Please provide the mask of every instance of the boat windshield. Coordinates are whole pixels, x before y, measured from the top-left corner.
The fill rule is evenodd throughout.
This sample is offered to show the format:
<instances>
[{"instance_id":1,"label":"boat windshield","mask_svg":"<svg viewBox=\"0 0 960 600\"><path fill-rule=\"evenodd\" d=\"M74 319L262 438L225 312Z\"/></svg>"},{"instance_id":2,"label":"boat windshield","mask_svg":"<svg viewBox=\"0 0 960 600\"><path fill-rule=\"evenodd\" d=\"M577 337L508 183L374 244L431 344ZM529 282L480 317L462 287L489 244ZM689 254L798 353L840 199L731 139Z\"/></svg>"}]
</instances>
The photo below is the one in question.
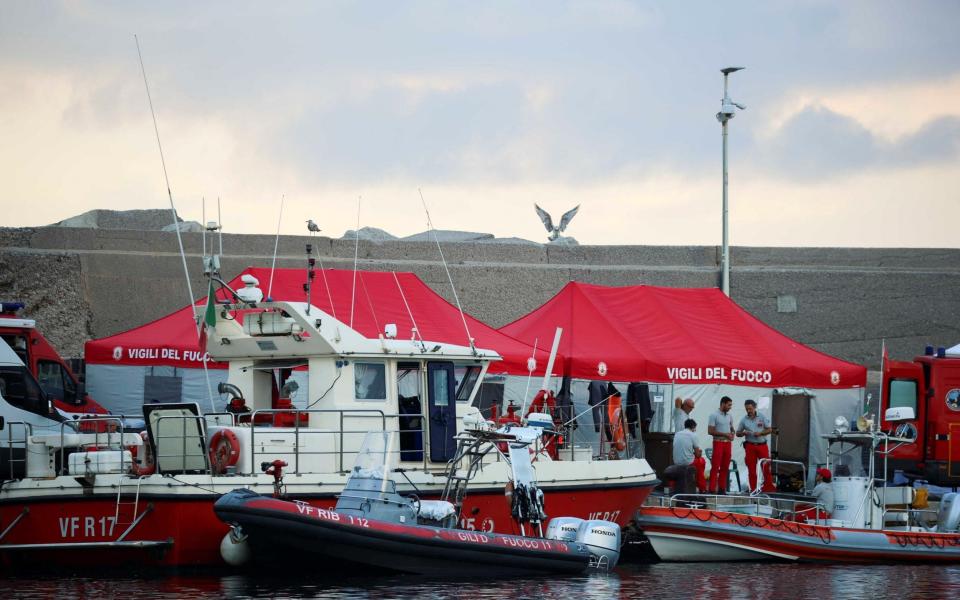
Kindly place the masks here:
<instances>
[{"instance_id":1,"label":"boat windshield","mask_svg":"<svg viewBox=\"0 0 960 600\"><path fill-rule=\"evenodd\" d=\"M394 432L376 431L367 433L359 451L347 482L354 479L380 482L377 487L384 492L395 492L395 486L391 474L397 463L396 457L392 456L392 451L395 446L394 441Z\"/></svg>"},{"instance_id":2,"label":"boat windshield","mask_svg":"<svg viewBox=\"0 0 960 600\"><path fill-rule=\"evenodd\" d=\"M398 494L392 474L397 464L395 433L379 431L367 433L345 486L337 502L336 511L382 520L403 523L415 523L419 508L415 502Z\"/></svg>"}]
</instances>

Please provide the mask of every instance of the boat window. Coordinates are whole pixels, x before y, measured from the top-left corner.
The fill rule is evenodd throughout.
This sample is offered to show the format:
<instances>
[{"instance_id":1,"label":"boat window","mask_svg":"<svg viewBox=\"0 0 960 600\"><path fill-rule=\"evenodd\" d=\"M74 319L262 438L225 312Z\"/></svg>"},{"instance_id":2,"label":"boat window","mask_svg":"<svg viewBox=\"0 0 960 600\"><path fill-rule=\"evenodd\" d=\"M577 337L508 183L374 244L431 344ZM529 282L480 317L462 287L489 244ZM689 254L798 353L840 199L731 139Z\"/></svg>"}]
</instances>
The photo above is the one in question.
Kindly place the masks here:
<instances>
[{"instance_id":1,"label":"boat window","mask_svg":"<svg viewBox=\"0 0 960 600\"><path fill-rule=\"evenodd\" d=\"M382 363L374 363L354 362L355 384L355 396L357 400L376 401L386 401L386 365Z\"/></svg>"},{"instance_id":2,"label":"boat window","mask_svg":"<svg viewBox=\"0 0 960 600\"><path fill-rule=\"evenodd\" d=\"M888 408L903 407L908 407L913 409L915 415L917 408L917 381L910 379L892 379L889 384L889 401Z\"/></svg>"},{"instance_id":3,"label":"boat window","mask_svg":"<svg viewBox=\"0 0 960 600\"><path fill-rule=\"evenodd\" d=\"M438 406L448 406L450 401L448 389L449 373L445 368L432 371L433 383L433 389L434 396L432 400L433 405Z\"/></svg>"},{"instance_id":4,"label":"boat window","mask_svg":"<svg viewBox=\"0 0 960 600\"><path fill-rule=\"evenodd\" d=\"M458 402L464 402L468 401L476 383L482 367L475 365L457 365L454 370L454 374L456 382L456 398Z\"/></svg>"}]
</instances>

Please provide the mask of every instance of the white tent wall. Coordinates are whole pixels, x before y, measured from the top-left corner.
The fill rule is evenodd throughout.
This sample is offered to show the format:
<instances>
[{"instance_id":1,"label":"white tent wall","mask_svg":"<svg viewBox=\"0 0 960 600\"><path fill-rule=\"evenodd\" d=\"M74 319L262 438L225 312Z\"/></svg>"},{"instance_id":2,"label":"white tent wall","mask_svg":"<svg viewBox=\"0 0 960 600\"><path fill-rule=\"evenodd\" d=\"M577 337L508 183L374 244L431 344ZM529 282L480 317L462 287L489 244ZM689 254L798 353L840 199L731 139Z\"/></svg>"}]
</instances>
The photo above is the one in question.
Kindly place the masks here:
<instances>
[{"instance_id":1,"label":"white tent wall","mask_svg":"<svg viewBox=\"0 0 960 600\"><path fill-rule=\"evenodd\" d=\"M770 403L762 412L772 418L772 399L777 389L713 384L687 384L681 385L649 383L652 406L655 410L650 431L672 432L674 397L692 398L696 405L690 416L697 422L697 433L702 448L712 448L712 441L707 433L709 415L719 409L720 397L727 396L734 400L732 415L735 427L746 413L743 403L746 399L768 398ZM854 424L863 404L864 392L863 388L829 389L807 389L789 388L783 391L803 392L810 396L809 443L808 465L814 469L827 461L826 445L821 436L833 431L835 418L842 415ZM599 447L599 435L594 424L592 412L587 402L589 381L576 379L570 384L578 427L573 433L573 442L577 444L591 444L595 450ZM504 405L512 400L518 407L522 406L528 378L524 376L505 376L504 381ZM744 465L744 446L738 439L734 444L732 456L738 465ZM527 396L527 405L540 388L543 378L535 378L530 381ZM612 382L620 392L625 403L628 382ZM561 377L552 377L550 389L559 390ZM856 473L860 464L853 464L851 469ZM812 483L813 476L808 472L808 483Z\"/></svg>"},{"instance_id":2,"label":"white tent wall","mask_svg":"<svg viewBox=\"0 0 960 600\"><path fill-rule=\"evenodd\" d=\"M209 392L204 369L182 368L163 366L110 365L90 364L86 368L86 389L88 394L113 413L133 417L141 417L145 397L147 376L180 378L180 402L196 402L202 411L223 412L229 399L227 395L217 394L218 383L227 381L228 371L224 369L208 369L209 379ZM291 378L298 383L299 389L293 400L294 406L301 409L306 407L309 395L307 371L293 371ZM210 401L210 390L213 396L213 407Z\"/></svg>"}]
</instances>

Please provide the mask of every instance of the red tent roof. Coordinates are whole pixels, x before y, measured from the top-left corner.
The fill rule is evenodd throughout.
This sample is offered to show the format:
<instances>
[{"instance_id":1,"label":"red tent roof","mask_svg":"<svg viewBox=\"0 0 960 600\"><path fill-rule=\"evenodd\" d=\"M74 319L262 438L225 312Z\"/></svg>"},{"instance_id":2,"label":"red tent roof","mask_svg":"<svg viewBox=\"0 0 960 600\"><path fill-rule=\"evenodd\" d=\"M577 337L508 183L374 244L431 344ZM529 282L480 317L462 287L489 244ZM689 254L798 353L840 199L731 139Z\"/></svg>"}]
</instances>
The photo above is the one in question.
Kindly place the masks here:
<instances>
[{"instance_id":1,"label":"red tent roof","mask_svg":"<svg viewBox=\"0 0 960 600\"><path fill-rule=\"evenodd\" d=\"M555 371L578 378L623 381L722 383L764 387L797 386L813 388L844 388L865 386L866 368L840 360L807 347L774 330L744 310L717 289L672 288L649 286L610 287L571 282L550 300L527 315L501 328L502 332L523 341L552 339L556 326L564 329L559 351L567 358Z\"/></svg>"},{"instance_id":2,"label":"red tent roof","mask_svg":"<svg viewBox=\"0 0 960 600\"><path fill-rule=\"evenodd\" d=\"M351 302L354 292L354 271L328 269L316 271L310 303L347 324L351 324L351 307L353 303L352 327L366 337L375 338L389 322L397 325L399 338L409 338L414 320L423 340L468 346L469 342L459 311L435 292L413 273L356 271L355 302ZM109 337L88 341L85 346L85 360L92 364L161 365L196 368L201 366L202 353L198 350L198 337L192 309L188 306L150 323ZM496 350L505 360L493 364L490 371L527 374L527 359L532 353L532 348L490 327L469 315L463 315L477 348ZM272 295L275 300L305 301L303 286L306 280L305 269L277 269L273 275ZM270 269L250 267L229 282L231 289L243 287L240 276L250 274L259 279L259 287L266 293L270 285ZM538 360L541 376L547 360ZM210 367L225 368L224 364L209 362ZM202 307L207 302L204 297L195 303ZM218 298L224 298L223 291L218 291Z\"/></svg>"}]
</instances>

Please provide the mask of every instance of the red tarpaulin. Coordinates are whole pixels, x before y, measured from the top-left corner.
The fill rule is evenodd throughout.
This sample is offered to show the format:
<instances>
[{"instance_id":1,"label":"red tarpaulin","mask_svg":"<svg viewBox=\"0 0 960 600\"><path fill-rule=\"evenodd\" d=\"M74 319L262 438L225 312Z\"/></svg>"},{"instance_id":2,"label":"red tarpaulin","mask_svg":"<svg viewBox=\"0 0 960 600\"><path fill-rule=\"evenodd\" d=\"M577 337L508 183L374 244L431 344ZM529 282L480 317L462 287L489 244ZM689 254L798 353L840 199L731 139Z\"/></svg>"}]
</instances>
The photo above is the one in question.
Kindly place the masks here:
<instances>
[{"instance_id":1,"label":"red tarpaulin","mask_svg":"<svg viewBox=\"0 0 960 600\"><path fill-rule=\"evenodd\" d=\"M761 387L795 386L821 389L863 387L866 380L866 368L840 360L807 347L774 330L745 311L716 288L702 289L644 286L610 287L571 282L550 300L527 315L503 327L499 331L531 344L535 338L552 340L555 327L564 328L559 351L567 358L553 372L582 379L690 383L720 383Z\"/></svg>"},{"instance_id":2,"label":"red tarpaulin","mask_svg":"<svg viewBox=\"0 0 960 600\"><path fill-rule=\"evenodd\" d=\"M366 337L376 338L388 323L397 324L399 339L410 339L414 320L423 340L468 346L469 342L459 311L412 273L357 271L356 275L355 298L353 305L353 328ZM90 364L106 364L200 368L203 353L199 351L197 331L191 307L186 307L150 323L112 336L86 342L84 359ZM354 271L329 269L315 272L310 303L349 325L351 321L351 299L354 294ZM527 360L533 349L465 314L466 322L476 347L497 351L505 360L491 364L490 371L496 373L527 374ZM303 269L277 269L273 275L272 295L275 300L306 301L303 286L307 272ZM235 290L244 286L239 277L247 273L259 279L259 286L266 294L270 280L270 268L248 268L228 283ZM546 364L545 353L540 352L538 370L541 377ZM196 301L197 311L201 313L206 302L205 298ZM209 362L208 367L226 368L225 364ZM217 298L226 297L221 290ZM334 310L329 306L332 297Z\"/></svg>"}]
</instances>

